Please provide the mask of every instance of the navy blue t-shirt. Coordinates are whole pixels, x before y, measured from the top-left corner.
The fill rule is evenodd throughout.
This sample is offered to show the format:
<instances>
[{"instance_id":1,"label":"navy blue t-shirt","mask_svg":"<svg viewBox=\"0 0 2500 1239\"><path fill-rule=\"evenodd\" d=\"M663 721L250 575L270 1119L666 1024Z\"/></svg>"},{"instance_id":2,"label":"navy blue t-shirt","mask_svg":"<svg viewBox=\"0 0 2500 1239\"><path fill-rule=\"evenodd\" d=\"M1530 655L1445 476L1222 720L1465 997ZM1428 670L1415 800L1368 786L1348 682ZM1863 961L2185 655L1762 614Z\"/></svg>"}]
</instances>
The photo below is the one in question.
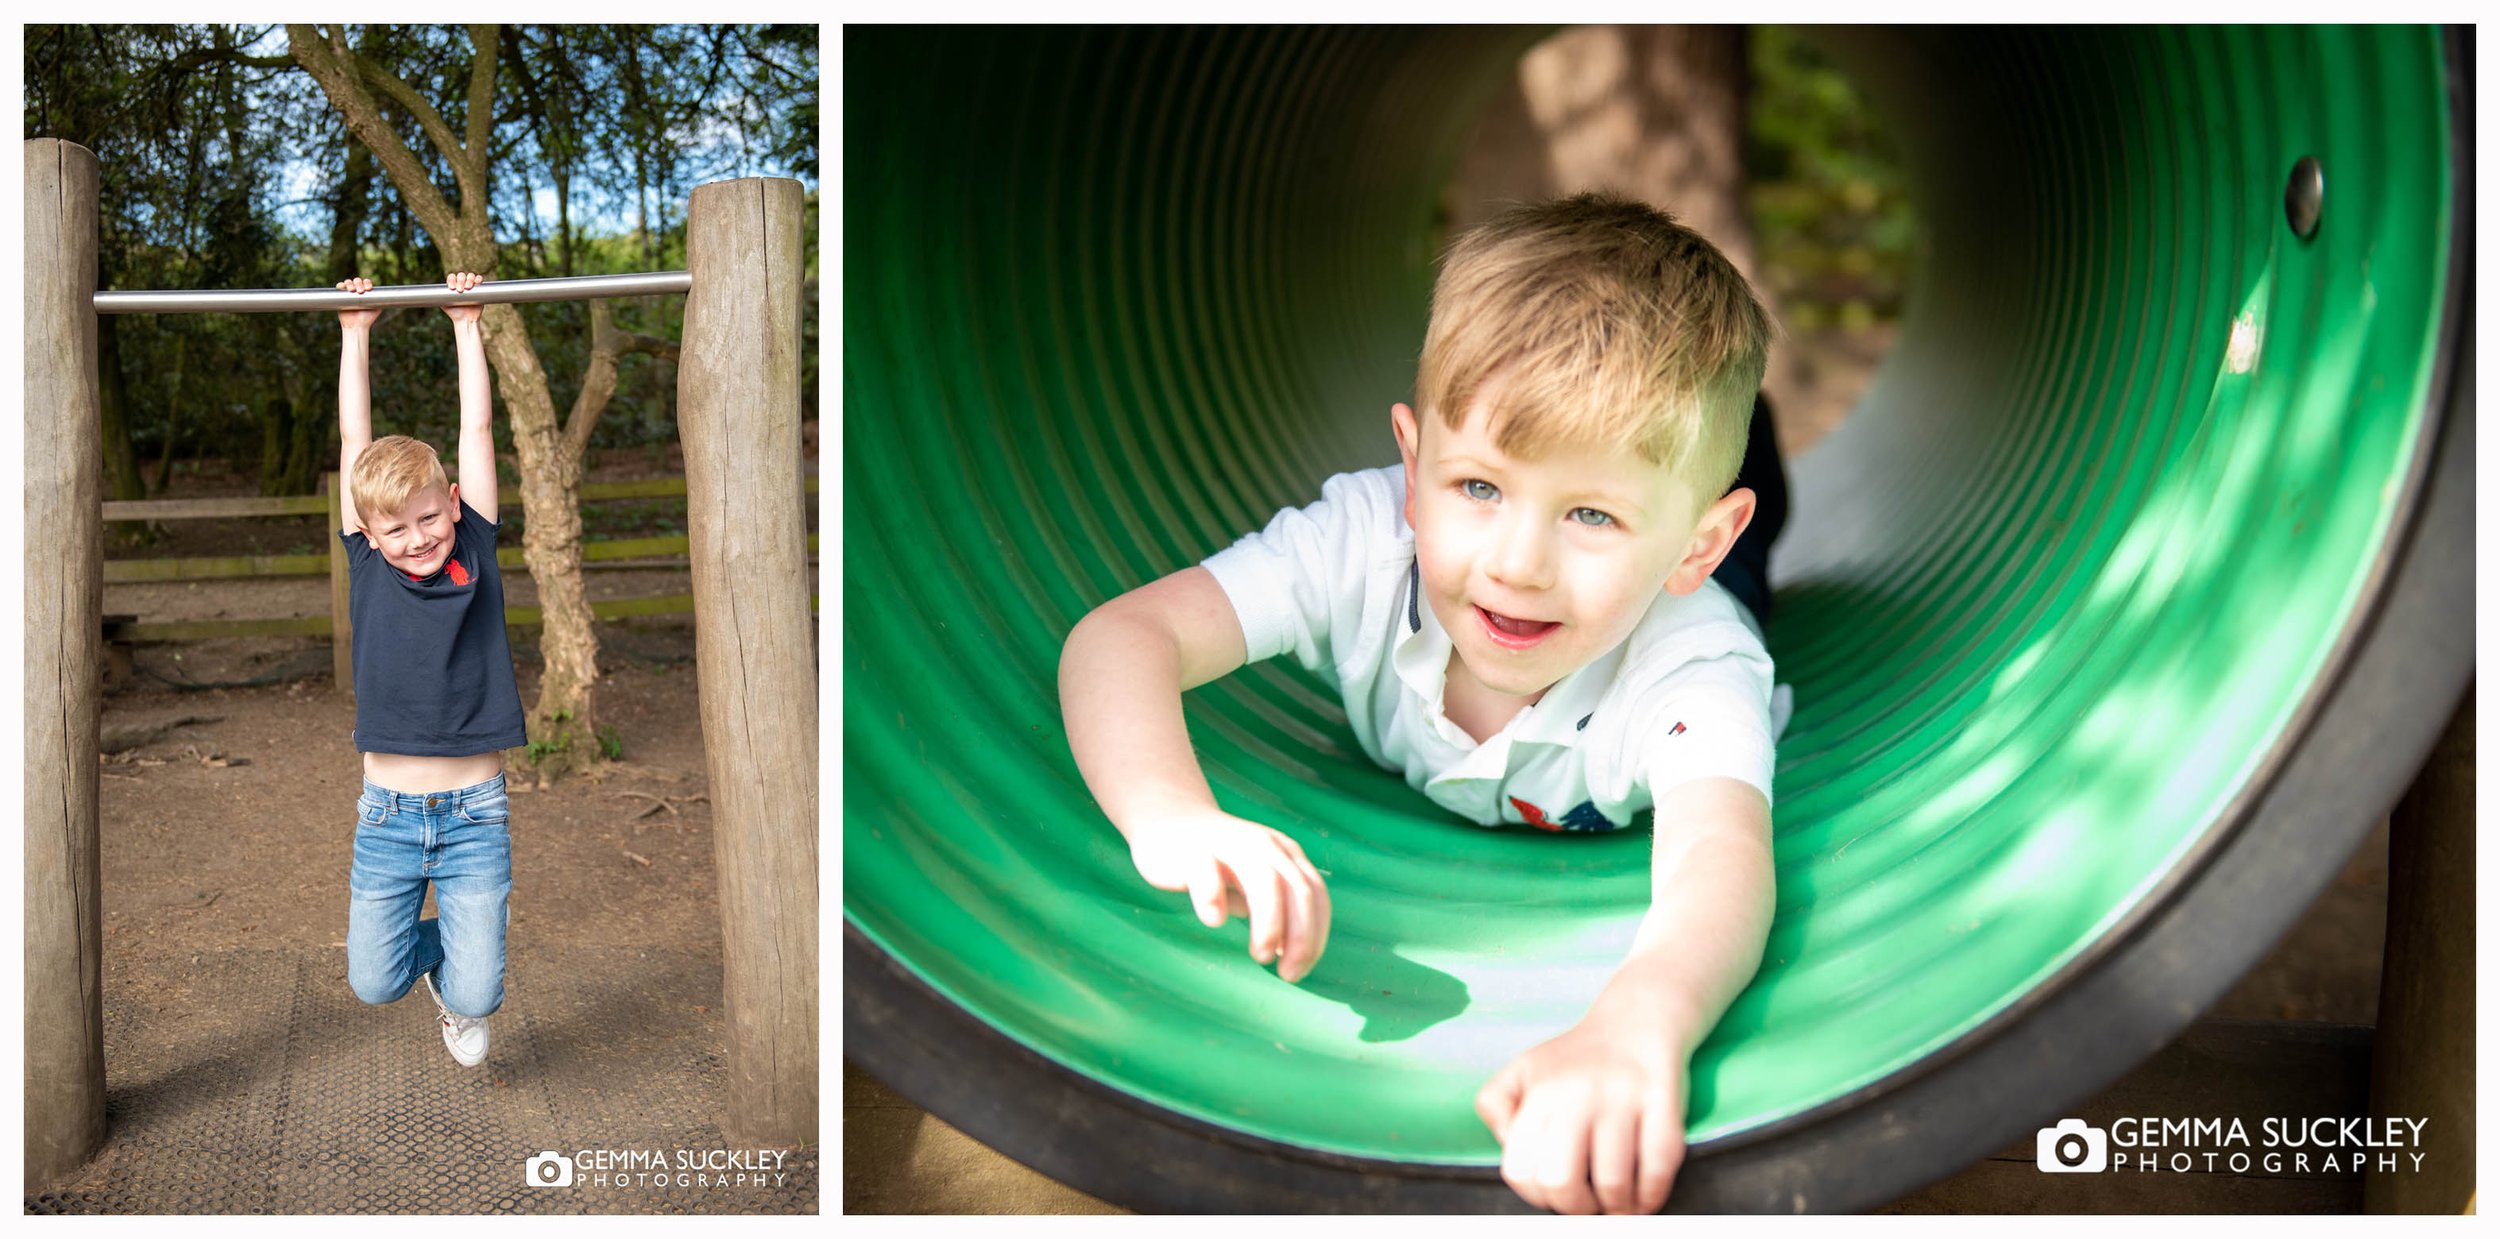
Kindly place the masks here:
<instances>
[{"instance_id":1,"label":"navy blue t-shirt","mask_svg":"<svg viewBox=\"0 0 2500 1239\"><path fill-rule=\"evenodd\" d=\"M526 731L505 628L503 593L494 551L498 525L485 520L462 500L451 553L442 568L420 581L391 565L361 533L340 532L348 557L352 659L356 702L355 744L359 751L426 756L469 756L525 745Z\"/></svg>"}]
</instances>

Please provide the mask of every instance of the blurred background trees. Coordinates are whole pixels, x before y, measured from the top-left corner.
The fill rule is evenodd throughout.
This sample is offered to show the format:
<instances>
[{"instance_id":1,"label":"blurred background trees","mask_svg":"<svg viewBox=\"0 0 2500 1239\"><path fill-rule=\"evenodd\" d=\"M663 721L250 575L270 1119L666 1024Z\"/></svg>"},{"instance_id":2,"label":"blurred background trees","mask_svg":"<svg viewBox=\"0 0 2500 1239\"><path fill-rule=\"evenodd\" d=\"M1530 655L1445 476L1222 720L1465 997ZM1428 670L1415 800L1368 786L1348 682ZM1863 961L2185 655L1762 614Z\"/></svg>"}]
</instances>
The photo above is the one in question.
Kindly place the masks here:
<instances>
[{"instance_id":1,"label":"blurred background trees","mask_svg":"<svg viewBox=\"0 0 2500 1239\"><path fill-rule=\"evenodd\" d=\"M266 25L97 26L27 26L24 136L68 138L97 152L103 183L100 288L323 287L355 273L383 284L432 283L445 275L443 258L366 148L353 142L316 83L288 57L285 31ZM500 29L493 116L493 217L502 278L666 269L684 265L684 199L695 183L735 175L790 175L817 190L817 30L811 26L507 26ZM254 477L261 494L306 494L336 459L336 322L320 315L105 316L98 338L108 496L135 500L164 492L175 470L204 460ZM372 362L377 429L448 443L455 437L454 361L440 315L387 315ZM360 26L349 33L356 52L388 68L459 126L473 48L463 27ZM674 442L674 367L638 354L622 361L616 394L594 432L593 449ZM589 305L568 301L522 306L561 405L572 401L590 350ZM682 318L682 297L611 302L619 328L674 340ZM451 171L398 101L384 100L387 118L445 195L457 199ZM802 400L816 401L815 348L808 348ZM811 224L807 269L814 280L816 243Z\"/></svg>"},{"instance_id":2,"label":"blurred background trees","mask_svg":"<svg viewBox=\"0 0 2500 1239\"><path fill-rule=\"evenodd\" d=\"M1795 29L1775 26L1585 26L1559 30L1524 53L1517 73L1486 106L1460 159L1444 201L1444 224L1453 231L1488 218L1502 203L1605 189L1650 202L1712 239L1746 275L1780 326L1766 380L1784 450L1800 452L1836 425L1866 387L1904 309L1919 238L1904 167L1878 116L1852 83Z\"/></svg>"},{"instance_id":3,"label":"blurred background trees","mask_svg":"<svg viewBox=\"0 0 2500 1239\"><path fill-rule=\"evenodd\" d=\"M1854 84L1790 27L1756 27L1750 40L1751 91L1745 137L1746 205L1762 249L1762 274L1785 305L1791 331L1861 330L1898 321L1905 303L1917 233L1902 157Z\"/></svg>"}]
</instances>

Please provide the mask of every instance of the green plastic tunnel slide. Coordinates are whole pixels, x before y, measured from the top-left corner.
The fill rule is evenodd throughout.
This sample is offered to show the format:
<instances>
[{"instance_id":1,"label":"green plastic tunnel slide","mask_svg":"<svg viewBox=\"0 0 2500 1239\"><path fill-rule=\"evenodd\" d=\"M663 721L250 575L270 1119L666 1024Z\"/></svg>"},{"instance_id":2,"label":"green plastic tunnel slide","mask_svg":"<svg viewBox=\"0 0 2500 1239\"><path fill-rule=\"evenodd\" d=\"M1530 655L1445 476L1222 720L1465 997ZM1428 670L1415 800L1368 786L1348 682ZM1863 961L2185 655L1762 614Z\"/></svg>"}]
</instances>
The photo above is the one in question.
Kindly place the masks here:
<instances>
[{"instance_id":1,"label":"green plastic tunnel slide","mask_svg":"<svg viewBox=\"0 0 2500 1239\"><path fill-rule=\"evenodd\" d=\"M1770 649L1796 698L1777 769L1778 912L1761 972L1696 1057L1676 1209L1845 1210L1880 1205L2050 1124L2172 1038L2269 950L2406 786L2472 675L2471 33L2380 27L1815 30L1883 111L1908 157L1926 247L1896 348L1842 428L1791 462L1793 513L1775 553ZM1059 643L1092 605L1209 554L1341 472L1395 459L1384 413L1410 391L1437 248L1436 206L1472 117L1542 31L1500 29L852 29L845 32L845 1054L945 1120L1064 1182L1136 1209L1463 1211L1517 1208L1471 1098L1503 1061L1574 1023L1621 955L1646 903L1647 829L1596 837L1479 829L1452 819L1359 754L1328 684L1272 661L1187 695L1187 720L1220 803L1294 835L1329 878L1336 923L1319 969L1291 986L1247 960L1242 922L1214 932L1140 879L1073 768L1056 704Z\"/></svg>"}]
</instances>

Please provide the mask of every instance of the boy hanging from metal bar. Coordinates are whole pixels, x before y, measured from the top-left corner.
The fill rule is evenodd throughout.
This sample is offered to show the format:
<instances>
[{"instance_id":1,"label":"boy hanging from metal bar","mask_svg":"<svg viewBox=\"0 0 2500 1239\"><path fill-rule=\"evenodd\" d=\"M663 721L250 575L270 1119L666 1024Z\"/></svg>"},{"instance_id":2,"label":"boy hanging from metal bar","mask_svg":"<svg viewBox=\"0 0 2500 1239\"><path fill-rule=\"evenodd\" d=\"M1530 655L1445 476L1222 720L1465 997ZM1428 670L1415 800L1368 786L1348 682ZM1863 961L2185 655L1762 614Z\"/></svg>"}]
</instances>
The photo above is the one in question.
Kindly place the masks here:
<instances>
[{"instance_id":1,"label":"boy hanging from metal bar","mask_svg":"<svg viewBox=\"0 0 2500 1239\"><path fill-rule=\"evenodd\" d=\"M348 979L359 1000L376 1005L395 1001L421 979L438 1008L441 1036L456 1062L481 1065L489 1048L488 1018L502 1003L511 872L509 806L500 751L527 743L505 626L503 593L495 552L498 506L490 390L479 304L445 305L455 338L461 411L457 483L449 481L433 447L405 435L372 439L367 361L376 309L340 310L341 538L348 554L356 711L354 738L364 769L350 878ZM482 280L460 271L446 281L455 292L468 293ZM428 882L434 886L438 917L419 918ZM359 277L338 288L361 295L373 286Z\"/></svg>"}]
</instances>

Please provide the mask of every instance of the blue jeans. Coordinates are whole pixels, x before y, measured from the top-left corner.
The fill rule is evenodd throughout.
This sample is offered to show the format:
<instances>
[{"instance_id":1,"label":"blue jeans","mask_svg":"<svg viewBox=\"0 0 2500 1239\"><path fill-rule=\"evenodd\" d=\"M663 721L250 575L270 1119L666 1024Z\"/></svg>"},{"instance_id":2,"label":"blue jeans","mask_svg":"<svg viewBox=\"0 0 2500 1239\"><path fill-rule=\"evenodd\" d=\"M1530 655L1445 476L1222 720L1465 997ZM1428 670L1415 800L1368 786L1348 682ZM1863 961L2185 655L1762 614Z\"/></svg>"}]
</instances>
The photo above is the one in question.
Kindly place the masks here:
<instances>
[{"instance_id":1,"label":"blue jeans","mask_svg":"<svg viewBox=\"0 0 2500 1239\"><path fill-rule=\"evenodd\" d=\"M367 1004L387 1004L403 996L423 973L433 972L444 1005L458 1015L484 1018L502 1005L511 869L508 795L502 774L460 790L430 793L395 792L366 781L358 802L347 941L349 986ZM428 881L434 885L439 918L419 919Z\"/></svg>"}]
</instances>

